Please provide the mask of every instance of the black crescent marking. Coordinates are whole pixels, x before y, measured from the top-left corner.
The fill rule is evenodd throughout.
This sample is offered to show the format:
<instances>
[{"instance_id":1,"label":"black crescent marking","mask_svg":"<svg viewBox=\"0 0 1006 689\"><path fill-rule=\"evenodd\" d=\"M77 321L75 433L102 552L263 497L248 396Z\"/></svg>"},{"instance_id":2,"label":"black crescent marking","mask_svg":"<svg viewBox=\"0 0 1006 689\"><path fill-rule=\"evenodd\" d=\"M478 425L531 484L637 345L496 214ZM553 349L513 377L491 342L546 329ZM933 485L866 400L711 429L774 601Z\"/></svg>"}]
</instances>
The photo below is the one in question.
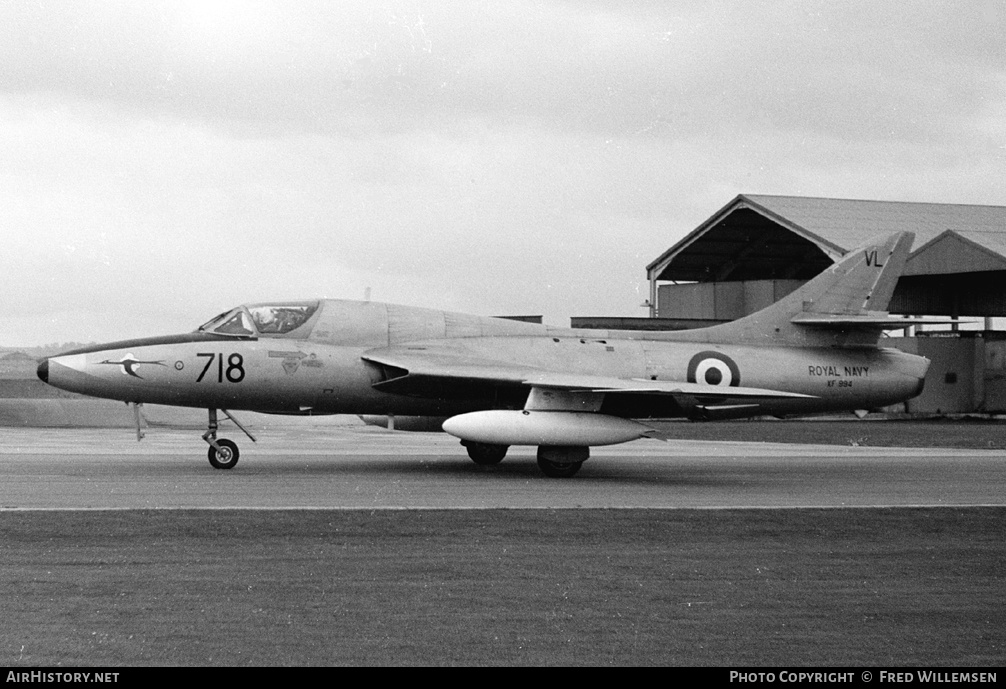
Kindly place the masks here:
<instances>
[{"instance_id":1,"label":"black crescent marking","mask_svg":"<svg viewBox=\"0 0 1006 689\"><path fill-rule=\"evenodd\" d=\"M106 360L99 362L100 364L117 365L122 366L123 372L124 373L136 378L143 379L135 370L135 367L140 364L165 365L162 361L145 361L128 358L124 358L119 361Z\"/></svg>"}]
</instances>

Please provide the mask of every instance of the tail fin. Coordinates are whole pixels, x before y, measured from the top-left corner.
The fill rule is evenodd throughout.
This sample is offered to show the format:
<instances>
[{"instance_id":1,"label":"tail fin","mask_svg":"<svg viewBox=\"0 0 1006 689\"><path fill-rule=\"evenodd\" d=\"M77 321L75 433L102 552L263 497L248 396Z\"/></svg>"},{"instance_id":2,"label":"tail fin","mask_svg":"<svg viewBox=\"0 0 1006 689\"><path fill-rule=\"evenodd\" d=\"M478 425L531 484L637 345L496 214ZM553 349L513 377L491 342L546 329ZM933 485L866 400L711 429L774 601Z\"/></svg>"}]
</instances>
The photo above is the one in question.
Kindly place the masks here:
<instances>
[{"instance_id":1,"label":"tail fin","mask_svg":"<svg viewBox=\"0 0 1006 689\"><path fill-rule=\"evenodd\" d=\"M735 342L782 342L810 345L875 345L882 330L906 326L906 322L889 317L886 311L898 280L904 268L914 237L911 232L900 232L850 251L844 258L795 291L769 307L733 322L696 331L712 341Z\"/></svg>"},{"instance_id":2,"label":"tail fin","mask_svg":"<svg viewBox=\"0 0 1006 689\"><path fill-rule=\"evenodd\" d=\"M804 306L803 311L815 314L846 315L865 315L870 312L886 311L898 280L904 269L914 237L911 232L902 232L887 237L883 242L870 244L851 251L841 260L798 291L816 287L820 295L815 298L813 294L802 297L804 301L808 301L807 296L811 296L810 304Z\"/></svg>"}]
</instances>

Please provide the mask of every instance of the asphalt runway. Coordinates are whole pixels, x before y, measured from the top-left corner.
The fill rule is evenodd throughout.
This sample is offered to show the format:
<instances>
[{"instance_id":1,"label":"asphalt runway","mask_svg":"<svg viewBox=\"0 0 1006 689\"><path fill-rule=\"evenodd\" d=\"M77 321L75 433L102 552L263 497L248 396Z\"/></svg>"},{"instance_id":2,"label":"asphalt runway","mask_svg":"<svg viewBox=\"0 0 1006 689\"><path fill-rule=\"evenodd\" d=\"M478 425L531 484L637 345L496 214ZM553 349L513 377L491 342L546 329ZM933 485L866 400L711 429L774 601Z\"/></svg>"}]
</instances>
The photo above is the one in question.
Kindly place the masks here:
<instances>
[{"instance_id":1,"label":"asphalt runway","mask_svg":"<svg viewBox=\"0 0 1006 689\"><path fill-rule=\"evenodd\" d=\"M240 444L242 455L237 468L227 471L213 470L206 459L207 448L198 430L152 429L141 443L125 429L0 429L0 509L105 509L248 508L254 509L683 508L942 506L1006 505L1006 458L1002 450L910 449L764 443L642 440L623 445L595 448L579 474L571 479L550 479L539 473L532 448L513 448L500 466L485 469L472 463L456 439L445 434L390 432L370 426L281 426L256 430L257 444L235 432L225 435Z\"/></svg>"}]
</instances>

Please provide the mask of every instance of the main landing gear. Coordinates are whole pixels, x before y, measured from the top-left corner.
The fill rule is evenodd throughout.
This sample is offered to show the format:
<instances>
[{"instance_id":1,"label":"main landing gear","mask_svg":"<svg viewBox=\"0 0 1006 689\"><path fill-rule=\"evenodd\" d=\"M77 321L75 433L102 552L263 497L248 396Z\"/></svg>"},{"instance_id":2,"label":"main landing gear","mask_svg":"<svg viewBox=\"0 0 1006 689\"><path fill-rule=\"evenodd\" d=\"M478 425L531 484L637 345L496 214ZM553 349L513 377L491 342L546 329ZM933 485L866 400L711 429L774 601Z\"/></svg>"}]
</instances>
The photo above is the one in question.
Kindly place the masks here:
<instances>
[{"instance_id":1,"label":"main landing gear","mask_svg":"<svg viewBox=\"0 0 1006 689\"><path fill-rule=\"evenodd\" d=\"M584 461L589 458L589 447L571 446L539 446L537 454L537 463L542 472L547 476L553 478L568 478L574 476L580 469ZM475 463L481 466L494 466L500 463L507 453L510 446L470 441L462 441L462 445L466 448L469 456Z\"/></svg>"},{"instance_id":2,"label":"main landing gear","mask_svg":"<svg viewBox=\"0 0 1006 689\"><path fill-rule=\"evenodd\" d=\"M510 446L485 443L463 441L462 444L466 447L469 457L477 464L481 466L493 466L499 464L504 458Z\"/></svg>"},{"instance_id":3,"label":"main landing gear","mask_svg":"<svg viewBox=\"0 0 1006 689\"><path fill-rule=\"evenodd\" d=\"M201 436L210 446L208 450L208 460L215 469L231 469L237 464L240 454L237 444L230 440L217 438L218 424L217 409L211 407L208 411L208 430ZM221 409L224 414L255 443L257 439L227 410Z\"/></svg>"},{"instance_id":4,"label":"main landing gear","mask_svg":"<svg viewBox=\"0 0 1006 689\"><path fill-rule=\"evenodd\" d=\"M537 463L542 472L550 478L568 478L574 476L580 469L582 465L589 457L589 447L565 446L540 446L537 453Z\"/></svg>"}]
</instances>

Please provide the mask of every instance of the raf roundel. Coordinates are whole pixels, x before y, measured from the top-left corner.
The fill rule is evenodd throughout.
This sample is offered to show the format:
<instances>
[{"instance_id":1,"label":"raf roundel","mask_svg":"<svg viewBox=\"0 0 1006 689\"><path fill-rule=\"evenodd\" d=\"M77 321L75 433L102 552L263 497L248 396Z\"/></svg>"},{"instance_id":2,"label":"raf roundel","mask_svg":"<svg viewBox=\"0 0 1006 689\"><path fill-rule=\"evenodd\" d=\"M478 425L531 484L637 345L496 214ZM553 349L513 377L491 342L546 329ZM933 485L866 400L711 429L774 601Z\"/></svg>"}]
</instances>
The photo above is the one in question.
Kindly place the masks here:
<instances>
[{"instance_id":1,"label":"raf roundel","mask_svg":"<svg viewBox=\"0 0 1006 689\"><path fill-rule=\"evenodd\" d=\"M740 372L735 362L729 357L718 352L710 351L704 351L693 356L688 364L687 377L688 382L719 386L740 386Z\"/></svg>"}]
</instances>

